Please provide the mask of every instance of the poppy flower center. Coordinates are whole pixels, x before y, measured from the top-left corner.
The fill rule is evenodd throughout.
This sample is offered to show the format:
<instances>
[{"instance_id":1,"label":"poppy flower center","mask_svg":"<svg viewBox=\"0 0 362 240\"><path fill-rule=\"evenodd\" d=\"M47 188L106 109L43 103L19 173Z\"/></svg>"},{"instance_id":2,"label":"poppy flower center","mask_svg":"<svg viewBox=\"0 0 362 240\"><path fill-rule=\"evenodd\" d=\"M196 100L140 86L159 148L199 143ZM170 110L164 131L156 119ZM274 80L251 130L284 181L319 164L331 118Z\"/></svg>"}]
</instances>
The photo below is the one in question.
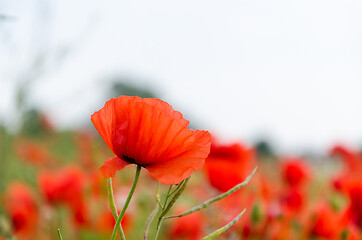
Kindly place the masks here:
<instances>
[{"instance_id":1,"label":"poppy flower center","mask_svg":"<svg viewBox=\"0 0 362 240\"><path fill-rule=\"evenodd\" d=\"M139 164L137 163L136 163L135 159L129 157L125 155L123 155L123 160L131 164Z\"/></svg>"},{"instance_id":2,"label":"poppy flower center","mask_svg":"<svg viewBox=\"0 0 362 240\"><path fill-rule=\"evenodd\" d=\"M135 162L137 161L133 158L131 158L125 155L124 154L122 159L126 162L130 164L134 164L139 165L142 167L146 167L150 165L151 164L140 164L139 162Z\"/></svg>"}]
</instances>

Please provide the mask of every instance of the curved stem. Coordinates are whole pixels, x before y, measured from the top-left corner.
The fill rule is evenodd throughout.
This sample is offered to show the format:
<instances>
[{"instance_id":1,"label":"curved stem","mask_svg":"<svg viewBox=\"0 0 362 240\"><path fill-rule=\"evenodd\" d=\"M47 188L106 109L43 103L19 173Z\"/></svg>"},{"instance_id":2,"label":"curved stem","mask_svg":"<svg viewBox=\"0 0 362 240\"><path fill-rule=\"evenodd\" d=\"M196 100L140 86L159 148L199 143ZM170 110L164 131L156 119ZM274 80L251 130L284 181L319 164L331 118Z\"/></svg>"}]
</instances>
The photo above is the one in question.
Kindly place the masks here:
<instances>
[{"instance_id":1,"label":"curved stem","mask_svg":"<svg viewBox=\"0 0 362 240\"><path fill-rule=\"evenodd\" d=\"M156 232L154 240L157 240L159 235L160 230L163 220L163 218L159 219L156 230Z\"/></svg>"},{"instance_id":2,"label":"curved stem","mask_svg":"<svg viewBox=\"0 0 362 240\"><path fill-rule=\"evenodd\" d=\"M63 240L60 229L58 229L57 232L58 232L58 236L60 240Z\"/></svg>"},{"instance_id":3,"label":"curved stem","mask_svg":"<svg viewBox=\"0 0 362 240\"><path fill-rule=\"evenodd\" d=\"M188 182L190 178L190 177L185 180L184 181L182 185L176 193L172 198L165 208L163 212L161 214L159 218L161 219L162 218L166 215L175 203L185 189Z\"/></svg>"},{"instance_id":4,"label":"curved stem","mask_svg":"<svg viewBox=\"0 0 362 240\"><path fill-rule=\"evenodd\" d=\"M115 220L116 222L118 218L118 212L115 203L114 197L112 184L112 180L111 178L107 178L107 190L109 202L109 205L112 212L113 216ZM120 223L118 228L121 239L124 240L126 239L124 233L121 223Z\"/></svg>"},{"instance_id":5,"label":"curved stem","mask_svg":"<svg viewBox=\"0 0 362 240\"><path fill-rule=\"evenodd\" d=\"M163 206L165 206L163 207L161 208L164 209L164 207L166 207L167 205L168 198L170 197L170 193L173 185L170 185L165 199L164 204Z\"/></svg>"},{"instance_id":6,"label":"curved stem","mask_svg":"<svg viewBox=\"0 0 362 240\"><path fill-rule=\"evenodd\" d=\"M224 226L218 229L212 233L201 239L202 240L210 240L215 238L227 230L237 222L245 212L246 210L245 208L241 213L230 222Z\"/></svg>"},{"instance_id":7,"label":"curved stem","mask_svg":"<svg viewBox=\"0 0 362 240\"><path fill-rule=\"evenodd\" d=\"M149 216L147 220L145 225L144 236L144 240L147 240L147 238L150 226L156 215L159 210L160 206L157 202L155 207Z\"/></svg>"},{"instance_id":8,"label":"curved stem","mask_svg":"<svg viewBox=\"0 0 362 240\"><path fill-rule=\"evenodd\" d=\"M130 191L123 208L117 220L114 228L112 233L111 240L113 240L116 238L117 228L117 227L121 222L132 197L134 192L139 178L141 167L141 165L137 165L137 168L133 184Z\"/></svg>"},{"instance_id":9,"label":"curved stem","mask_svg":"<svg viewBox=\"0 0 362 240\"><path fill-rule=\"evenodd\" d=\"M166 219L178 217L182 217L188 215L205 208L211 204L224 198L230 195L241 188L247 185L256 171L257 170L257 166L253 171L245 180L245 181L235 186L226 192L208 200L201 204L182 213L177 215L163 217Z\"/></svg>"},{"instance_id":10,"label":"curved stem","mask_svg":"<svg viewBox=\"0 0 362 240\"><path fill-rule=\"evenodd\" d=\"M156 229L156 234L154 239L157 240L161 228L162 222L163 224L164 217L169 211L175 203L185 189L190 177L183 181L181 186L175 194L167 205L168 206L164 206L164 210L161 213L159 217Z\"/></svg>"},{"instance_id":11,"label":"curved stem","mask_svg":"<svg viewBox=\"0 0 362 240\"><path fill-rule=\"evenodd\" d=\"M160 206L162 209L163 207L160 203L160 193L159 195L160 182L158 182L158 184L155 197L156 199L156 205L152 212L151 213L148 218L145 225L144 236L144 240L147 240L148 233L150 226L156 215L159 210Z\"/></svg>"}]
</instances>

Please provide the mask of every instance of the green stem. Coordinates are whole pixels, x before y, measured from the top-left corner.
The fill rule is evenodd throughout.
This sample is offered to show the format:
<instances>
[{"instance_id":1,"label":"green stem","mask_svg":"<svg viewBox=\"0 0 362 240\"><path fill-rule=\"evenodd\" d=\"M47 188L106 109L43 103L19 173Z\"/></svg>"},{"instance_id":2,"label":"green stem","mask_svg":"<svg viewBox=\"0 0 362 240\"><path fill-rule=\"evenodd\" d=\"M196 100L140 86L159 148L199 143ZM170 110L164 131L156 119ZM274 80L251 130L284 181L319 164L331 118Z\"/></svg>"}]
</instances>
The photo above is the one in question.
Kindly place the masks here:
<instances>
[{"instance_id":1,"label":"green stem","mask_svg":"<svg viewBox=\"0 0 362 240\"><path fill-rule=\"evenodd\" d=\"M149 216L147 220L145 225L144 236L144 240L147 240L148 233L150 226L156 215L159 210L160 206L163 210L163 207L160 202L160 196L159 192L160 186L160 182L158 182L155 198L156 200L156 205L155 207Z\"/></svg>"},{"instance_id":2,"label":"green stem","mask_svg":"<svg viewBox=\"0 0 362 240\"><path fill-rule=\"evenodd\" d=\"M60 240L63 240L60 229L58 229L57 232L58 232L58 236Z\"/></svg>"},{"instance_id":3,"label":"green stem","mask_svg":"<svg viewBox=\"0 0 362 240\"><path fill-rule=\"evenodd\" d=\"M164 210L161 213L159 217L158 224L157 222L157 227L156 231L155 240L157 240L160 230L164 217L169 211L175 203L185 189L188 182L190 178L190 177L183 181L182 185L172 198L170 202L166 205L168 206L164 206Z\"/></svg>"},{"instance_id":4,"label":"green stem","mask_svg":"<svg viewBox=\"0 0 362 240\"><path fill-rule=\"evenodd\" d=\"M166 207L167 205L168 198L170 197L170 193L173 186L174 185L170 185L165 199L164 204L163 206L165 206L163 207L161 208L164 209L164 207Z\"/></svg>"},{"instance_id":5,"label":"green stem","mask_svg":"<svg viewBox=\"0 0 362 240\"><path fill-rule=\"evenodd\" d=\"M156 201L161 208L163 209L165 207L161 204L159 191L160 189L160 182L158 182L158 184L155 197Z\"/></svg>"},{"instance_id":6,"label":"green stem","mask_svg":"<svg viewBox=\"0 0 362 240\"><path fill-rule=\"evenodd\" d=\"M116 237L117 229L121 222L132 197L134 192L139 178L141 167L141 165L137 165L137 168L133 184L130 191L123 208L117 220L114 228L112 233L111 240L114 240Z\"/></svg>"},{"instance_id":7,"label":"green stem","mask_svg":"<svg viewBox=\"0 0 362 240\"><path fill-rule=\"evenodd\" d=\"M118 212L115 203L114 197L112 184L112 180L111 178L107 178L107 190L109 202L109 205L112 212L113 216L115 220L116 222L118 218ZM124 233L121 223L120 223L118 228L121 239L124 240L126 239Z\"/></svg>"},{"instance_id":8,"label":"green stem","mask_svg":"<svg viewBox=\"0 0 362 240\"><path fill-rule=\"evenodd\" d=\"M166 215L175 203L182 193L186 187L187 184L190 178L187 178L184 182L182 186L180 188L178 192L173 196L171 200L167 205L164 210L161 214L159 218L161 219L162 218Z\"/></svg>"},{"instance_id":9,"label":"green stem","mask_svg":"<svg viewBox=\"0 0 362 240\"><path fill-rule=\"evenodd\" d=\"M244 213L245 213L246 209L244 209L239 215L230 222L224 226L220 228L203 238L200 240L210 240L215 238L227 230L239 220Z\"/></svg>"},{"instance_id":10,"label":"green stem","mask_svg":"<svg viewBox=\"0 0 362 240\"><path fill-rule=\"evenodd\" d=\"M170 193L169 192L167 197L169 197L167 198L166 199L165 203L167 203L167 199L172 196L172 195L178 191L182 185L184 181L182 182L181 183L177 185L176 189Z\"/></svg>"},{"instance_id":11,"label":"green stem","mask_svg":"<svg viewBox=\"0 0 362 240\"><path fill-rule=\"evenodd\" d=\"M163 218L166 219L178 217L182 217L190 214L205 208L211 204L224 198L230 195L241 188L247 185L257 169L257 166L253 171L245 180L245 181L235 186L226 192L213 198L208 200L201 204L182 213L177 215L169 216Z\"/></svg>"},{"instance_id":12,"label":"green stem","mask_svg":"<svg viewBox=\"0 0 362 240\"><path fill-rule=\"evenodd\" d=\"M158 238L158 237L160 230L163 220L163 218L162 218L160 219L159 220L157 226L156 232L154 240L157 240Z\"/></svg>"},{"instance_id":13,"label":"green stem","mask_svg":"<svg viewBox=\"0 0 362 240\"><path fill-rule=\"evenodd\" d=\"M155 207L149 216L147 220L145 225L144 236L144 240L147 240L148 233L150 226L156 215L159 210L160 206L157 202Z\"/></svg>"}]
</instances>

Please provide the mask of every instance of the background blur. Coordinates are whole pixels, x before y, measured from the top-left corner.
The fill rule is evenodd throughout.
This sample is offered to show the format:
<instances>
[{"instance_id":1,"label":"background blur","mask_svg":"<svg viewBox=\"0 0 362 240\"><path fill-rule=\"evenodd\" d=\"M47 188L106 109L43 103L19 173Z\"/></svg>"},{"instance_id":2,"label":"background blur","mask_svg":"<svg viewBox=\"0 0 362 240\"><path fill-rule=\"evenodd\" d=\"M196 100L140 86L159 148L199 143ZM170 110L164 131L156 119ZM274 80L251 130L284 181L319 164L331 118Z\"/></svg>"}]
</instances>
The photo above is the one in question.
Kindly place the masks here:
<instances>
[{"instance_id":1,"label":"background blur","mask_svg":"<svg viewBox=\"0 0 362 240\"><path fill-rule=\"evenodd\" d=\"M197 240L226 224L246 207L247 211L238 223L219 238L230 240L282 239L351 240L362 239L362 0L336 0L275 1L259 0L217 1L212 0L184 1L61 0L0 0L0 239L29 239L50 240L57 239L57 228L61 229L65 239L101 240L109 238L115 222L108 206L106 181L98 169L112 154L91 123L90 116L112 97L131 95L159 98L169 103L189 120L192 128L209 130L214 138L203 169L194 173L184 193L169 214L176 214L228 190L245 179L257 165L259 169L247 186L209 208L186 217L165 221L160 239ZM145 222L156 203L154 198L157 182L143 169L140 181L122 224L128 239L142 239ZM112 179L117 209L122 208L132 182L135 166L128 166ZM167 185L161 184L160 195L165 207L167 202ZM155 235L156 221L151 224L149 236Z\"/></svg>"},{"instance_id":2,"label":"background blur","mask_svg":"<svg viewBox=\"0 0 362 240\"><path fill-rule=\"evenodd\" d=\"M101 107L109 97L140 90L144 96L154 96L165 100L191 120L193 126L211 130L221 138L240 139L252 143L263 139L270 140L280 152L322 152L338 141L359 147L362 141L362 24L362 2L355 0L338 1L312 0L294 2L286 1L183 1L179 2L169 1L57 1L1 0L0 8L0 122L14 133L20 129L26 112L35 109L46 115L56 128L65 129L91 126L90 115Z\"/></svg>"}]
</instances>

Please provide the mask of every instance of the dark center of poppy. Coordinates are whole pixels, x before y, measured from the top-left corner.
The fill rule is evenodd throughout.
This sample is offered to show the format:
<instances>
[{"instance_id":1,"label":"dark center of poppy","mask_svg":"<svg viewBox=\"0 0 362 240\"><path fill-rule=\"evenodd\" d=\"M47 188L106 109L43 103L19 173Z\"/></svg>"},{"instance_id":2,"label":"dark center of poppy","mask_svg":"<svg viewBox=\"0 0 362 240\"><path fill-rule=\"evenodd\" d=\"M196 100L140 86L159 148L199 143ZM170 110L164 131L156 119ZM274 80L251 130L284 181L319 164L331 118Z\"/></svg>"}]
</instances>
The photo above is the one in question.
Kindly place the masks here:
<instances>
[{"instance_id":1,"label":"dark center of poppy","mask_svg":"<svg viewBox=\"0 0 362 240\"><path fill-rule=\"evenodd\" d=\"M123 160L131 164L137 164L135 160L134 159L129 157L125 155L123 155Z\"/></svg>"},{"instance_id":2,"label":"dark center of poppy","mask_svg":"<svg viewBox=\"0 0 362 240\"><path fill-rule=\"evenodd\" d=\"M141 164L137 162L136 162L134 158L131 158L125 155L124 154L122 159L127 162L131 164L134 164L139 165L143 167L146 167L150 165L148 164Z\"/></svg>"}]
</instances>

